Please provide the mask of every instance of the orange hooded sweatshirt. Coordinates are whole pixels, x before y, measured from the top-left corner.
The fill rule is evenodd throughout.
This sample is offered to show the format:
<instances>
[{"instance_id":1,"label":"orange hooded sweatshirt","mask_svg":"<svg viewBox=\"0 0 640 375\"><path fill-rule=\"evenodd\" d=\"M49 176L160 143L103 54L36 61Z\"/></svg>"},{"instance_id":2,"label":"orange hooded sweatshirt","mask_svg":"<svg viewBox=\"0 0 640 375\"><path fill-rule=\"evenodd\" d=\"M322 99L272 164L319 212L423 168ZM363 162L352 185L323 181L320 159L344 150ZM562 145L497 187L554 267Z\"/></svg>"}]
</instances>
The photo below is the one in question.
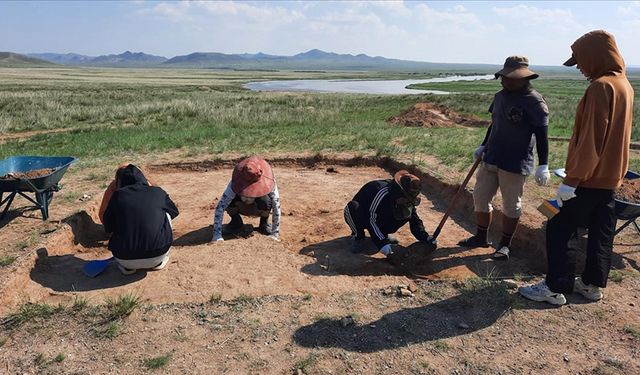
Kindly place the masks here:
<instances>
[{"instance_id":1,"label":"orange hooded sweatshirt","mask_svg":"<svg viewBox=\"0 0 640 375\"><path fill-rule=\"evenodd\" d=\"M566 172L564 183L571 186L614 190L620 185L628 167L629 151L633 112L634 92L625 74L625 66L613 36L601 29L586 34L574 42L571 47L578 66L591 82L577 108L573 133L570 141L565 168Z\"/></svg>"}]
</instances>

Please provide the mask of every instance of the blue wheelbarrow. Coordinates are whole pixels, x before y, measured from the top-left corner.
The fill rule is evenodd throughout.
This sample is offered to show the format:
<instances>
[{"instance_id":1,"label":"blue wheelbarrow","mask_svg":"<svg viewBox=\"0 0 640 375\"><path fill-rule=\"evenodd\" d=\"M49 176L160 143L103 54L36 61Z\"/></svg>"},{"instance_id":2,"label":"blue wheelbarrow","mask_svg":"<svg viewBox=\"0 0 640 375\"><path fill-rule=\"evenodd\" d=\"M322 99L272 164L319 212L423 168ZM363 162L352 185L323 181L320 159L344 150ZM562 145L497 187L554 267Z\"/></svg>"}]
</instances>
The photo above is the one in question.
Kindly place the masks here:
<instances>
[{"instance_id":1,"label":"blue wheelbarrow","mask_svg":"<svg viewBox=\"0 0 640 375\"><path fill-rule=\"evenodd\" d=\"M624 222L621 226L616 229L615 233L616 235L631 224L633 224L638 234L640 234L640 226L636 221L640 216L640 204L628 202L615 198L615 215L618 220L623 220ZM640 174L632 171L627 171L624 177L625 179L632 180L640 178ZM562 178L566 176L564 168L554 170L555 175Z\"/></svg>"},{"instance_id":2,"label":"blue wheelbarrow","mask_svg":"<svg viewBox=\"0 0 640 375\"><path fill-rule=\"evenodd\" d=\"M20 195L34 204L37 208L41 210L43 220L48 219L49 213L49 205L53 197L53 193L59 190L59 182L68 168L76 159L72 157L52 157L30 156L14 156L0 161L0 209L4 206L4 210L0 216L0 221L4 218L8 211L16 195ZM15 177L3 178L1 176L6 176L10 174L22 175L28 172L42 169L51 169L50 173L33 178L21 177ZM35 200L26 194L30 192L35 193ZM4 197L5 192L9 194L5 199Z\"/></svg>"}]
</instances>

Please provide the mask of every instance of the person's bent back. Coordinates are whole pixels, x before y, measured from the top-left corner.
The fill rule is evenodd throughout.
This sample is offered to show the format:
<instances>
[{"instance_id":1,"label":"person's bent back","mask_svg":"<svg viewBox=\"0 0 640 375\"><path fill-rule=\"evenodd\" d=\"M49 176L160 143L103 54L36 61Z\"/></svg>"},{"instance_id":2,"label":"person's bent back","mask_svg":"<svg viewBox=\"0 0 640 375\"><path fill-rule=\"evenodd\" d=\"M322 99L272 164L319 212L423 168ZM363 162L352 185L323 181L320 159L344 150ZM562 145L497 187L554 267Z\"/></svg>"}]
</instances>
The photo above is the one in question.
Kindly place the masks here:
<instances>
[{"instance_id":1,"label":"person's bent back","mask_svg":"<svg viewBox=\"0 0 640 375\"><path fill-rule=\"evenodd\" d=\"M106 233L112 233L108 247L118 263L121 271L125 274L133 273L137 269L161 269L168 261L168 252L173 240L171 220L179 214L178 209L168 195L162 188L155 186L150 186L142 172L134 164L118 170L116 179L117 188L110 199L103 218L103 223Z\"/></svg>"}]
</instances>

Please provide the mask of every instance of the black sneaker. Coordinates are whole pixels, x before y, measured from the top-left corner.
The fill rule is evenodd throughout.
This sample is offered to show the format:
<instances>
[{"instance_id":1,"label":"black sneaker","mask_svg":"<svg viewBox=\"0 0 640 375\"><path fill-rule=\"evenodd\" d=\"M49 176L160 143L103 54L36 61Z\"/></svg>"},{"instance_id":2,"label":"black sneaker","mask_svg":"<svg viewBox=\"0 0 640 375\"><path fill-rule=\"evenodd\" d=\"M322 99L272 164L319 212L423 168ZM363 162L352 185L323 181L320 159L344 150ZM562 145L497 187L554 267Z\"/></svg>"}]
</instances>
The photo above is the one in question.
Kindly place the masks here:
<instances>
[{"instance_id":1,"label":"black sneaker","mask_svg":"<svg viewBox=\"0 0 640 375\"><path fill-rule=\"evenodd\" d=\"M459 246L470 248L485 247L483 248L489 247L493 244L492 243L488 241L481 239L475 235L460 241L458 243Z\"/></svg>"},{"instance_id":2,"label":"black sneaker","mask_svg":"<svg viewBox=\"0 0 640 375\"><path fill-rule=\"evenodd\" d=\"M399 240L396 237L389 235L387 237L390 244L399 244Z\"/></svg>"},{"instance_id":3,"label":"black sneaker","mask_svg":"<svg viewBox=\"0 0 640 375\"><path fill-rule=\"evenodd\" d=\"M264 217L260 217L260 222L258 230L258 232L267 236L272 234L272 228L270 224L268 222L268 218Z\"/></svg>"},{"instance_id":4,"label":"black sneaker","mask_svg":"<svg viewBox=\"0 0 640 375\"><path fill-rule=\"evenodd\" d=\"M239 234L243 229L244 225L243 221L240 215L236 214L231 217L231 221L225 226L224 230L224 234L231 235Z\"/></svg>"}]
</instances>

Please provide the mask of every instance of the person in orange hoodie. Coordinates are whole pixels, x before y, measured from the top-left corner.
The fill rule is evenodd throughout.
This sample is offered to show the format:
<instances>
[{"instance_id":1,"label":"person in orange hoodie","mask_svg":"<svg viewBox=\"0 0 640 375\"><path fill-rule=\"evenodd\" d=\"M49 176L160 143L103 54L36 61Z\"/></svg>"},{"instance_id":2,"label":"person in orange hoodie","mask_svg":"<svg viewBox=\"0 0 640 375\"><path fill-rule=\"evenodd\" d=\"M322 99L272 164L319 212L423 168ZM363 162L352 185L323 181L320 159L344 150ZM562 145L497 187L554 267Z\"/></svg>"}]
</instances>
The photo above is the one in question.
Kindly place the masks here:
<instances>
[{"instance_id":1,"label":"person in orange hoodie","mask_svg":"<svg viewBox=\"0 0 640 375\"><path fill-rule=\"evenodd\" d=\"M577 67L590 83L577 108L575 121L565 166L566 177L557 192L557 200L560 210L548 223L546 232L548 267L546 279L536 284L520 288L519 293L529 299L561 305L567 302L564 294L576 292L595 302L603 297L602 288L606 287L610 267L616 220L614 209L614 192L627 172L633 113L634 92L625 74L625 64L612 35L602 29L585 34L572 44L572 57L563 64ZM567 242L582 222L588 223L588 240L586 262L582 276L574 277L574 260L568 250Z\"/></svg>"}]
</instances>

